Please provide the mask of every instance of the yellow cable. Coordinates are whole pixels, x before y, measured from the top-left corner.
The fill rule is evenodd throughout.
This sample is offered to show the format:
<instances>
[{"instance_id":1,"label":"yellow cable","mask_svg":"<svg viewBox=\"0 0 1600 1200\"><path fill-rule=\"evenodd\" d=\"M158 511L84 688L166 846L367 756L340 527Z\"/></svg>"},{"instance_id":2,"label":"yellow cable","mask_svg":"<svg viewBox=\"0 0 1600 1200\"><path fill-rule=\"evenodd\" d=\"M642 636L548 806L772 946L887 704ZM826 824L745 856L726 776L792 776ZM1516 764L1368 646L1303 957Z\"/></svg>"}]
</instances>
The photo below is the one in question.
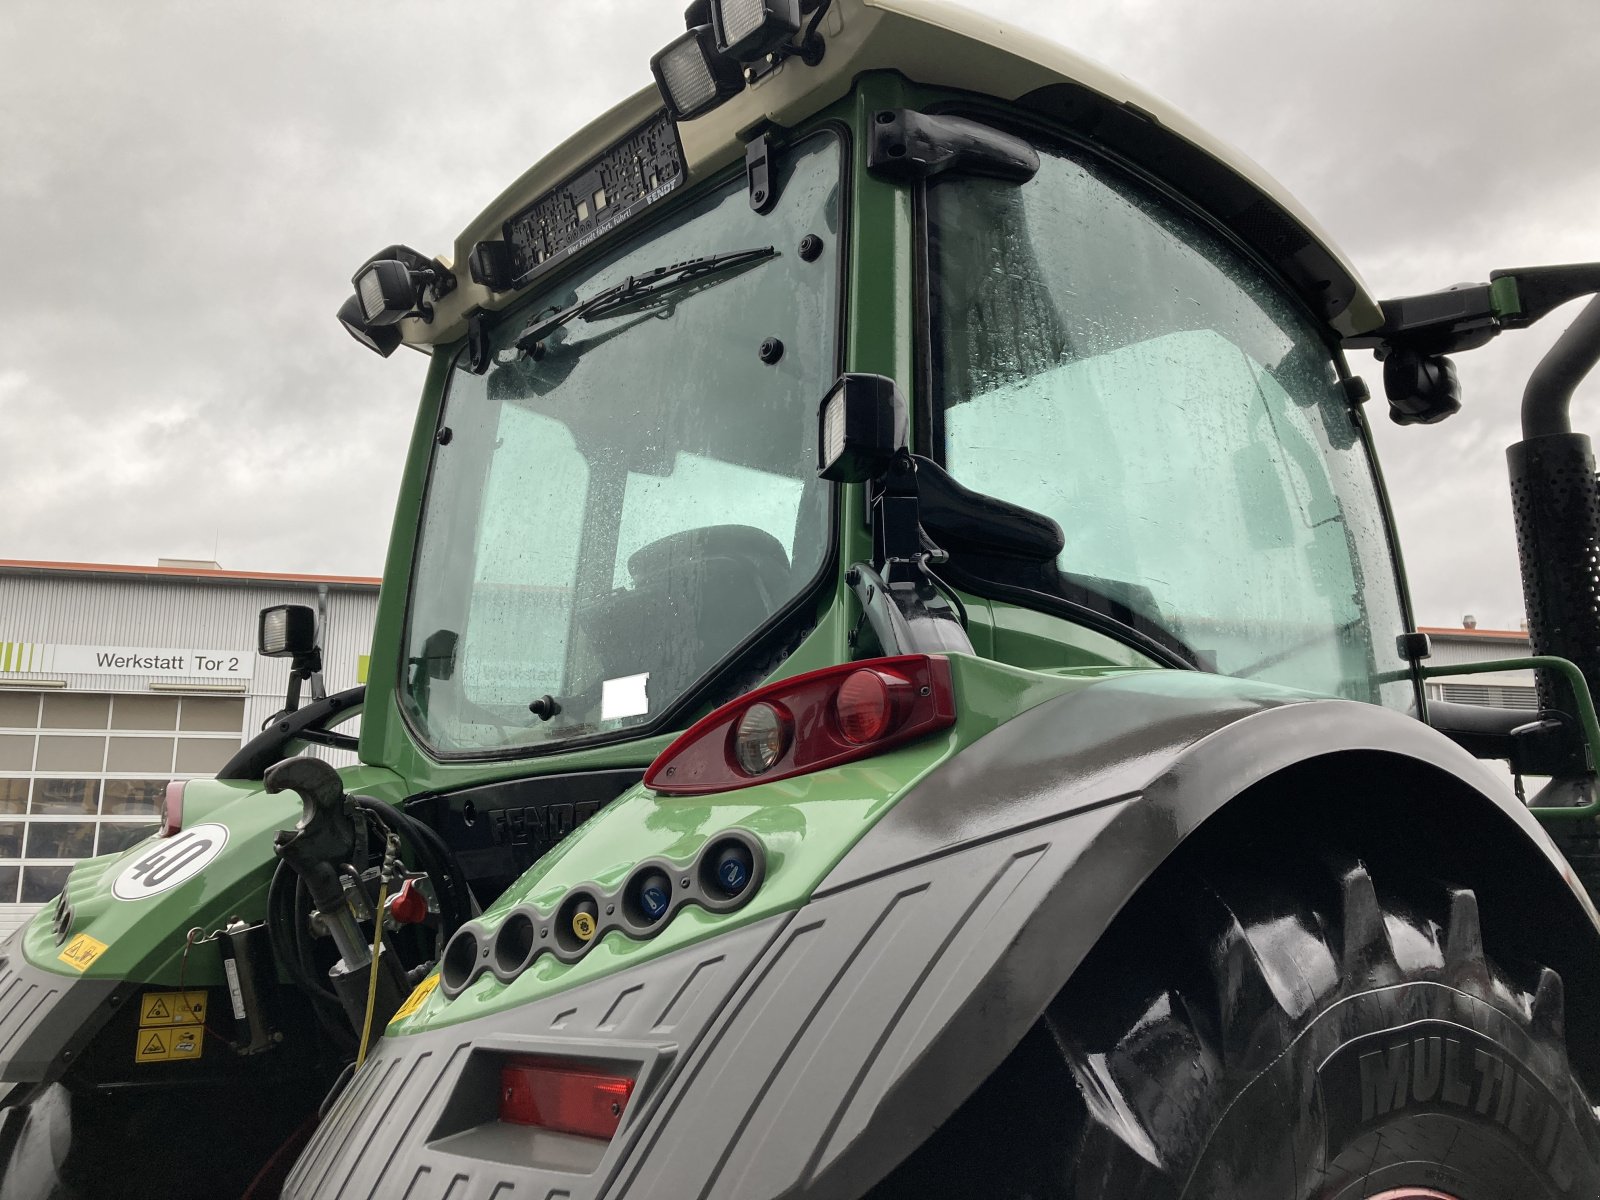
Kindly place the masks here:
<instances>
[{"instance_id":1,"label":"yellow cable","mask_svg":"<svg viewBox=\"0 0 1600 1200\"><path fill-rule=\"evenodd\" d=\"M380 880L374 927L374 940L367 1001L356 1065L359 1071L367 1055L376 1001L382 943L383 920L387 896L387 873Z\"/></svg>"}]
</instances>

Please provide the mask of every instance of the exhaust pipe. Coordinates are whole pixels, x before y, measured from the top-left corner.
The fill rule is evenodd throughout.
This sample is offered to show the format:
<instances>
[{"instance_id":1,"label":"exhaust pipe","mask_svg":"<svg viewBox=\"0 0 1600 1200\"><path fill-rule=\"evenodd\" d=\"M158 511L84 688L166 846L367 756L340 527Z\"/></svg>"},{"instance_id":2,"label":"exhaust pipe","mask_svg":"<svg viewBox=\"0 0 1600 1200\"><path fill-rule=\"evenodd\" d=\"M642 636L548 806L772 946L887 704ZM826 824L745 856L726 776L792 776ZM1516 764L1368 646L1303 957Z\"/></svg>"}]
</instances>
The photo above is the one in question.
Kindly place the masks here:
<instances>
[{"instance_id":1,"label":"exhaust pipe","mask_svg":"<svg viewBox=\"0 0 1600 1200\"><path fill-rule=\"evenodd\" d=\"M1600 480L1589 436L1572 432L1569 407L1576 388L1600 359L1600 297L1594 298L1536 367L1526 387L1521 413L1523 439L1508 447L1507 456L1530 641L1534 655L1556 655L1576 663L1594 695L1600 696ZM1575 700L1570 686L1552 671L1537 671L1539 708L1562 713L1577 728ZM1561 779L1587 774L1580 738L1573 738L1565 752L1552 756L1547 772Z\"/></svg>"}]
</instances>

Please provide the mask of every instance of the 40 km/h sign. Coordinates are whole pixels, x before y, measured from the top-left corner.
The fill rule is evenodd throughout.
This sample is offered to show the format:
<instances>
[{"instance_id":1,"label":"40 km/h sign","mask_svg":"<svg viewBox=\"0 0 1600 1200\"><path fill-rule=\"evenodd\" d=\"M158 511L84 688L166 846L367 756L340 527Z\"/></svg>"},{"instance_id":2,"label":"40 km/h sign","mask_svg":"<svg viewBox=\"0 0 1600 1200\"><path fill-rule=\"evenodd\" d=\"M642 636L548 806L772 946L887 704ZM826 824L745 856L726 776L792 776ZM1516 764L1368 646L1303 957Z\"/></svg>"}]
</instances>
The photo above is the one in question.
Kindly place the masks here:
<instances>
[{"instance_id":1,"label":"40 km/h sign","mask_svg":"<svg viewBox=\"0 0 1600 1200\"><path fill-rule=\"evenodd\" d=\"M216 858L227 843L229 830L221 824L209 823L194 826L169 839L159 841L136 854L114 881L111 892L120 900L136 901L165 892L194 877Z\"/></svg>"}]
</instances>

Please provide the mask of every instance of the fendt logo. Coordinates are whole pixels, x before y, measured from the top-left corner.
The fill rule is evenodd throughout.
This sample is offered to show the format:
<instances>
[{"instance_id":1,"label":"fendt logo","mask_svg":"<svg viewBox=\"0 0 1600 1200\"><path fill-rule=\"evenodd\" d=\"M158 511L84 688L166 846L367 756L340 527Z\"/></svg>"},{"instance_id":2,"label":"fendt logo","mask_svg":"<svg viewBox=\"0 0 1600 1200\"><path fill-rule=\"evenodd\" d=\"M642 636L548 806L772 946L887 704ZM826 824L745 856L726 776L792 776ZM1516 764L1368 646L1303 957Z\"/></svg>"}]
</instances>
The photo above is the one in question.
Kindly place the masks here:
<instances>
[{"instance_id":1,"label":"fendt logo","mask_svg":"<svg viewBox=\"0 0 1600 1200\"><path fill-rule=\"evenodd\" d=\"M1500 1046L1472 1030L1443 1021L1422 1021L1406 1027L1358 1039L1335 1052L1318 1068L1330 1153L1367 1128L1399 1112L1424 1109L1453 1111L1503 1126L1562 1184L1574 1179L1573 1158L1580 1153L1562 1107L1542 1084Z\"/></svg>"}]
</instances>

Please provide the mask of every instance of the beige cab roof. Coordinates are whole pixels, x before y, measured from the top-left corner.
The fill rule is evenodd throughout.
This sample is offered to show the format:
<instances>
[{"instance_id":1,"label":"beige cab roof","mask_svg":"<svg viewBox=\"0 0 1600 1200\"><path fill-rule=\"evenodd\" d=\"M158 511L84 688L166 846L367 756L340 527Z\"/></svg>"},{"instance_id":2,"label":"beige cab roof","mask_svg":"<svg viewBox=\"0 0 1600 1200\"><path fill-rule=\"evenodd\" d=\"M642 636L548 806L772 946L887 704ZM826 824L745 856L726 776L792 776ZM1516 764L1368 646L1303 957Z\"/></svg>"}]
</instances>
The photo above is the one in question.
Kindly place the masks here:
<instances>
[{"instance_id":1,"label":"beige cab roof","mask_svg":"<svg viewBox=\"0 0 1600 1200\"><path fill-rule=\"evenodd\" d=\"M742 133L767 120L781 126L795 124L847 94L859 74L890 69L916 83L965 91L1009 102L1039 100L1054 95L1059 105L1061 95L1096 97L1115 116L1159 128L1169 140L1211 160L1193 176L1224 177L1234 196L1247 191L1256 210L1241 216L1246 226L1285 229L1275 240L1302 246L1296 260L1313 259L1299 274L1308 292L1330 281L1310 276L1336 277L1344 296L1326 319L1341 337L1377 327L1382 314L1351 266L1300 204L1258 165L1128 79L1058 45L964 8L934 0L834 0L822 21L827 53L816 68L792 58L707 115L677 125L691 185L743 155ZM569 177L663 106L653 85L628 98L575 133L526 172L489 205L457 238L452 262L464 265L476 241L502 237L502 223ZM406 342L419 346L454 341L464 334L466 315L476 309L497 310L517 301L518 293L494 293L471 281L462 268L459 287L442 300L431 324L410 318L401 324ZM1183 192L1188 178L1167 180Z\"/></svg>"}]
</instances>

